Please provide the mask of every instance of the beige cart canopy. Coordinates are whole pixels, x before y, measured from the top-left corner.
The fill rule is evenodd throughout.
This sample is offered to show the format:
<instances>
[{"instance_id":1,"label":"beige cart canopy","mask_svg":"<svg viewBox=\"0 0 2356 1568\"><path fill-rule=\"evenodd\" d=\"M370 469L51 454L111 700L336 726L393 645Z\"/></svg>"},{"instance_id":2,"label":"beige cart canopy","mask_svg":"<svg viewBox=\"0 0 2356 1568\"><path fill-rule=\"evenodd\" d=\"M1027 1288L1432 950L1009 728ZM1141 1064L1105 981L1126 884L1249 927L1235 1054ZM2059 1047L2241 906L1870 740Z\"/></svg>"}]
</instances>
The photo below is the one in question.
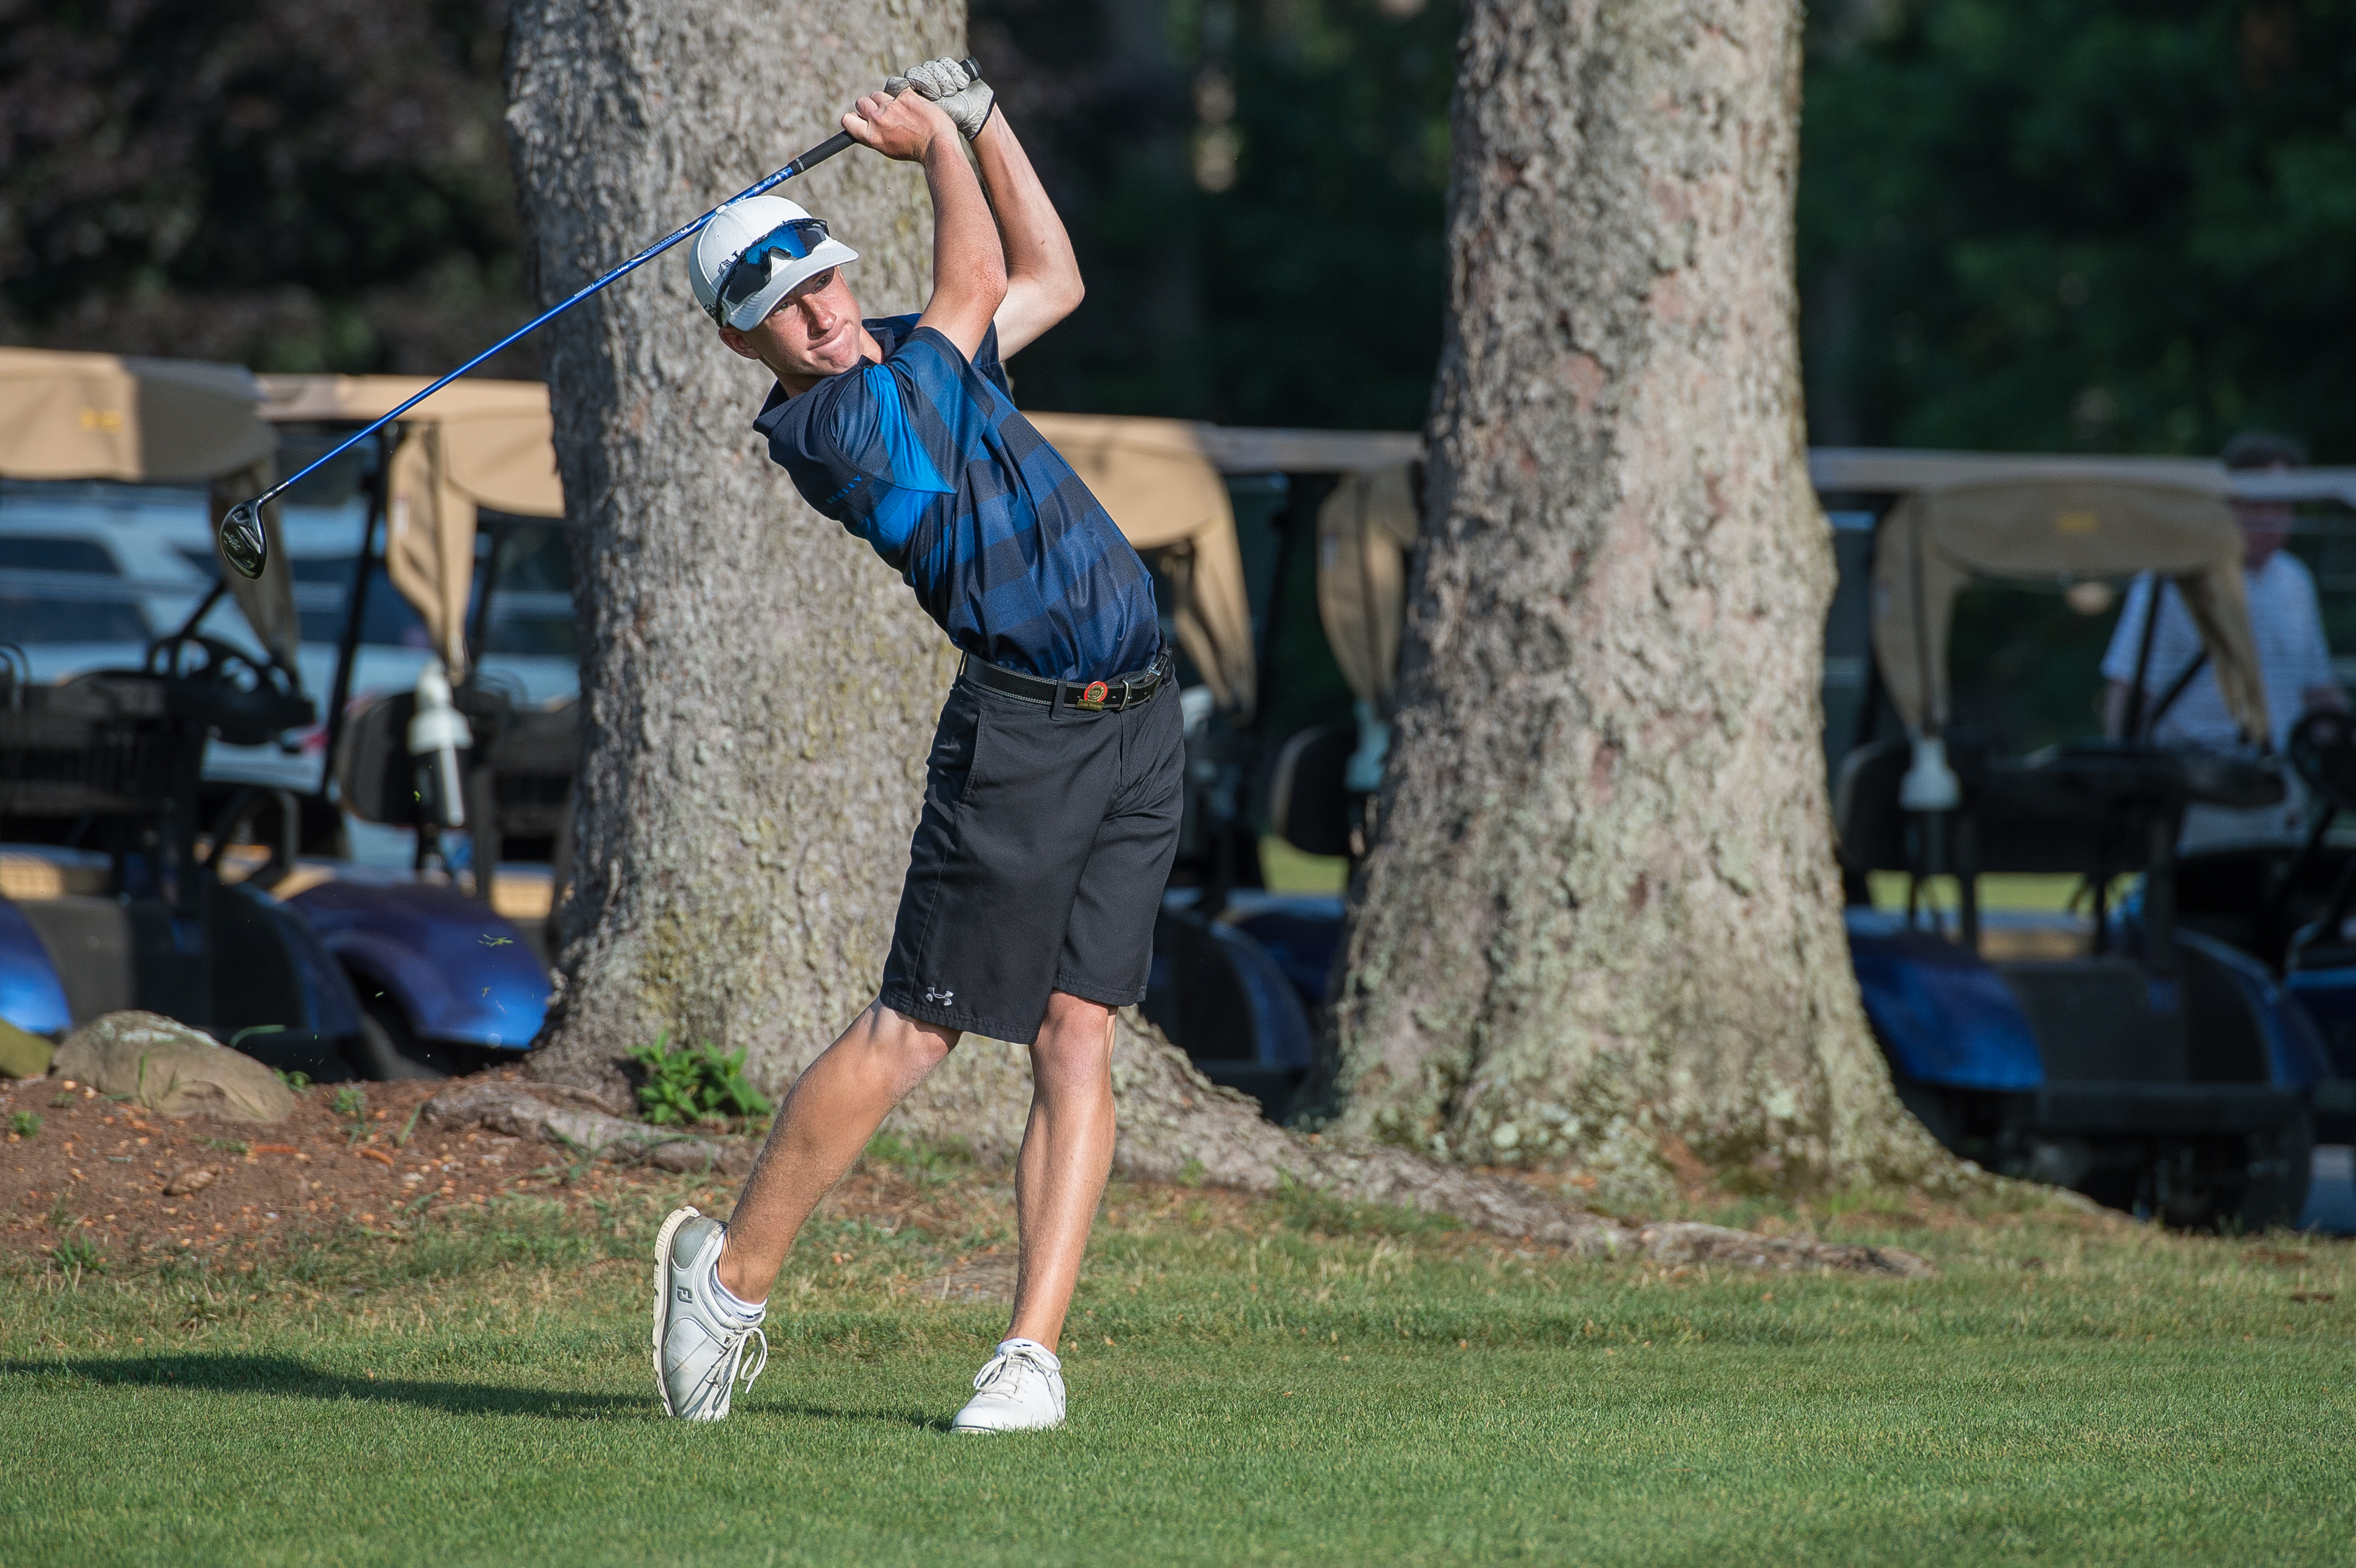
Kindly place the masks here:
<instances>
[{"instance_id":1,"label":"beige cart canopy","mask_svg":"<svg viewBox=\"0 0 2356 1568\"><path fill-rule=\"evenodd\" d=\"M92 479L151 485L205 485L213 524L234 504L261 493L270 485L276 435L256 411L261 392L249 371L234 365L61 351L0 348L0 477L37 480ZM274 505L262 512L272 566L256 581L223 569L223 576L263 647L294 675L299 632L290 575L278 545L279 521Z\"/></svg>"},{"instance_id":2,"label":"beige cart canopy","mask_svg":"<svg viewBox=\"0 0 2356 1568\"><path fill-rule=\"evenodd\" d=\"M2201 633L2230 711L2252 736L2269 734L2240 570L2241 539L2225 499L2356 503L2356 468L2229 473L2215 461L2188 458L2104 457L1823 447L1810 452L1811 477L1820 493L1895 493L1906 498L1888 517L1877 558L1875 653L1893 701L1917 733L1937 734L1947 721L1949 693L1944 655L1955 593L1974 575L2054 580L2157 572L2179 582ZM1419 439L1404 433L1234 432L1220 436L1269 446L1267 467L1352 469L1320 511L1320 615L1343 671L1359 698L1387 703L1396 686L1408 561L1417 535L1418 506L1408 478ZM1329 451L1289 450L1307 440L1328 444ZM1915 598L1915 560L1922 562L1922 598Z\"/></svg>"},{"instance_id":3,"label":"beige cart canopy","mask_svg":"<svg viewBox=\"0 0 2356 1568\"><path fill-rule=\"evenodd\" d=\"M1968 478L1910 493L1883 520L1875 555L1872 633L1876 661L1889 694L1913 735L1942 735L1951 715L1946 650L1955 596L1975 577L2075 581L2153 573L2174 579L2196 623L2226 706L2247 737L2264 740L2271 732L2244 589L2242 534L2218 484L2211 489L2118 476L2114 465L2094 463L2074 471L2049 459L2035 477Z\"/></svg>"},{"instance_id":4,"label":"beige cart canopy","mask_svg":"<svg viewBox=\"0 0 2356 1568\"><path fill-rule=\"evenodd\" d=\"M1321 507L1318 519L1317 590L1321 620L1330 646L1355 697L1387 711L1397 684L1407 587L1407 566L1417 538L1419 509L1409 462L1398 462L1346 474Z\"/></svg>"},{"instance_id":5,"label":"beige cart canopy","mask_svg":"<svg viewBox=\"0 0 2356 1568\"><path fill-rule=\"evenodd\" d=\"M2233 499L2293 502L2335 500L2356 508L2356 467L2309 467L2292 470L2228 470L2217 460L2188 457L2012 454L1889 448L1813 448L1809 454L1810 476L1819 494L1903 494L1971 482L2057 478L2074 482L2100 479L2187 489Z\"/></svg>"},{"instance_id":6,"label":"beige cart canopy","mask_svg":"<svg viewBox=\"0 0 2356 1568\"><path fill-rule=\"evenodd\" d=\"M564 516L564 499L556 470L548 390L540 383L467 378L454 383L402 417L388 474L386 553L388 575L423 619L433 644L455 680L466 670L466 615L472 586L477 515L480 509L547 519ZM260 379L265 416L275 422L363 423L380 417L431 383L424 379L380 376L266 376Z\"/></svg>"}]
</instances>

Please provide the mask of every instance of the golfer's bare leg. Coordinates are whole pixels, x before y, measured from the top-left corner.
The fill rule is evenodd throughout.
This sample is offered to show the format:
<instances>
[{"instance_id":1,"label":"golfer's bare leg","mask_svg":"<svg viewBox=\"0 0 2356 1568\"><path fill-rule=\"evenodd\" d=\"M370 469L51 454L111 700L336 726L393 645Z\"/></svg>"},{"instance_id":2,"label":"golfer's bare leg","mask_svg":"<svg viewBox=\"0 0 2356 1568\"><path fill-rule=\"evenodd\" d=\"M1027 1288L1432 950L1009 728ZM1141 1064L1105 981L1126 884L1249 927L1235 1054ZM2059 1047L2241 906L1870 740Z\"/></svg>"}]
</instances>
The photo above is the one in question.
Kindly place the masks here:
<instances>
[{"instance_id":1,"label":"golfer's bare leg","mask_svg":"<svg viewBox=\"0 0 2356 1568\"><path fill-rule=\"evenodd\" d=\"M1060 992L1053 993L1037 1041L1032 1048L1035 1090L1016 1171L1020 1260L1010 1337L1032 1338L1052 1349L1057 1346L1096 1209L1110 1168L1115 1135L1115 1113L1109 1069L1113 1026L1112 1009Z\"/></svg>"},{"instance_id":2,"label":"golfer's bare leg","mask_svg":"<svg viewBox=\"0 0 2356 1568\"><path fill-rule=\"evenodd\" d=\"M958 1039L958 1031L905 1018L879 1002L871 1005L798 1079L776 1118L729 1223L717 1272L721 1283L743 1301L765 1301L800 1227L828 1192L842 1178L890 1111L942 1060Z\"/></svg>"}]
</instances>

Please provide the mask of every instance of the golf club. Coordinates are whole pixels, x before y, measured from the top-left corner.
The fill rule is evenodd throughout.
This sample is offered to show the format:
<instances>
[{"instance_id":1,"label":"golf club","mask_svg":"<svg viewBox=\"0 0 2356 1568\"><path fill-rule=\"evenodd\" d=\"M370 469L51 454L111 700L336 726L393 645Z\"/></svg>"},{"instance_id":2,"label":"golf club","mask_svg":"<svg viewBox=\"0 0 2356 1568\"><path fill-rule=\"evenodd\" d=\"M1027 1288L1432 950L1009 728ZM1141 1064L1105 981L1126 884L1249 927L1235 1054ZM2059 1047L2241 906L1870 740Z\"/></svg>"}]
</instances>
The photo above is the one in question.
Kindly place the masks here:
<instances>
[{"instance_id":1,"label":"golf club","mask_svg":"<svg viewBox=\"0 0 2356 1568\"><path fill-rule=\"evenodd\" d=\"M701 230L723 207L762 194L855 145L848 132L840 132L645 249L387 413L262 494L235 505L224 516L218 529L220 553L244 578L259 578L267 564L268 547L259 515L261 509L312 473L479 365ZM979 66L969 59L965 68L979 79Z\"/></svg>"}]
</instances>

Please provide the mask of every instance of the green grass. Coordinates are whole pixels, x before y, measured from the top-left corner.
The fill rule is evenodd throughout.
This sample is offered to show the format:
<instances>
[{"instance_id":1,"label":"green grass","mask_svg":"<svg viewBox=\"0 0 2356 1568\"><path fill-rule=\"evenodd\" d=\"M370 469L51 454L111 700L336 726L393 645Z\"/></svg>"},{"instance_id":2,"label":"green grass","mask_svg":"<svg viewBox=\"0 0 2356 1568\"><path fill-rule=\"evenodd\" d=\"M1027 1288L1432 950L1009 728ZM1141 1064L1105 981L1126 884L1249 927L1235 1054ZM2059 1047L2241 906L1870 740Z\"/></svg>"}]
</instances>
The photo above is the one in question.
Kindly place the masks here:
<instances>
[{"instance_id":1,"label":"green grass","mask_svg":"<svg viewBox=\"0 0 2356 1568\"><path fill-rule=\"evenodd\" d=\"M819 1221L774 1297L769 1370L724 1426L686 1428L655 1415L645 1351L642 1248L668 1193L610 1191L570 1208L538 1201L380 1237L346 1231L235 1268L82 1269L35 1258L0 1278L1 1563L2345 1563L2356 1546L2351 1390L2356 1390L2356 1248L2298 1239L2191 1240L2098 1221L2001 1211L1922 1222L1884 1204L1817 1212L1827 1234L1909 1244L1940 1262L1938 1279L1910 1283L1557 1261L1414 1221L1287 1196L1263 1205L1181 1190L1116 1189L1066 1342L1074 1420L1061 1434L954 1440L943 1429L1002 1320L1001 1309L928 1300L925 1279L1007 1234L1003 1189L953 1160L927 1165L891 1154L913 1173L911 1222Z\"/></svg>"}]
</instances>

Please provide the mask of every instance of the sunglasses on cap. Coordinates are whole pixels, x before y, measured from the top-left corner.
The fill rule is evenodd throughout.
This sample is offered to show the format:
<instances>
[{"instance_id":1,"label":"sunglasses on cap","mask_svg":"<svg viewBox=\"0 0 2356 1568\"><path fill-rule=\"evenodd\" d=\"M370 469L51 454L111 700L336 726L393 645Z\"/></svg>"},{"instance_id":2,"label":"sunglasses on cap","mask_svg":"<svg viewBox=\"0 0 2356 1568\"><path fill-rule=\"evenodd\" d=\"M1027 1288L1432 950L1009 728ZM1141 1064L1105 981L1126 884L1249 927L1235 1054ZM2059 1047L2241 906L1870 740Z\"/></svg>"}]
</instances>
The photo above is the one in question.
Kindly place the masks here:
<instances>
[{"instance_id":1,"label":"sunglasses on cap","mask_svg":"<svg viewBox=\"0 0 2356 1568\"><path fill-rule=\"evenodd\" d=\"M774 263L778 257L796 261L809 258L829 236L825 220L806 217L788 220L749 244L723 274L718 286L713 316L723 322L741 305L759 293L771 280Z\"/></svg>"}]
</instances>

